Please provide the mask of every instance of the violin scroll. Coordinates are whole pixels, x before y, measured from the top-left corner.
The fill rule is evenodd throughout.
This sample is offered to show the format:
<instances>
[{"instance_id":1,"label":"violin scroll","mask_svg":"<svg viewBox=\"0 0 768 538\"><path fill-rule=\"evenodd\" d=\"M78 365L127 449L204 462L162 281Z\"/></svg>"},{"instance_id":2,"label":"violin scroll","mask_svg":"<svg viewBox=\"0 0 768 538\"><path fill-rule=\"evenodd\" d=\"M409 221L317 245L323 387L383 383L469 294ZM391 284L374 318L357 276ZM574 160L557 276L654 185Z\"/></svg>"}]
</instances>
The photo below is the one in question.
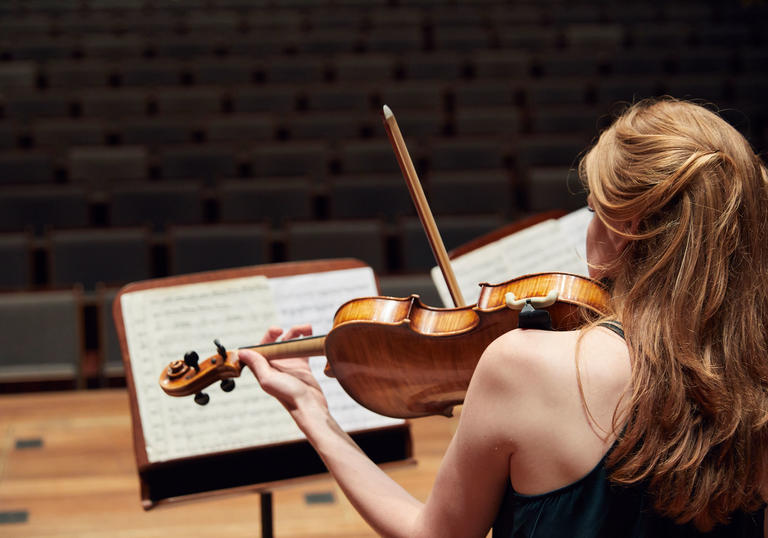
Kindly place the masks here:
<instances>
[{"instance_id":1,"label":"violin scroll","mask_svg":"<svg viewBox=\"0 0 768 538\"><path fill-rule=\"evenodd\" d=\"M222 391L229 392L235 388L234 378L240 376L243 367L240 363L236 351L227 351L216 339L215 344L219 353L199 362L198 354L193 351L186 353L183 360L179 359L172 361L160 376L159 384L166 393L172 396L184 396L195 394L195 402L201 405L208 404L209 396L201 391L217 381L221 381Z\"/></svg>"}]
</instances>

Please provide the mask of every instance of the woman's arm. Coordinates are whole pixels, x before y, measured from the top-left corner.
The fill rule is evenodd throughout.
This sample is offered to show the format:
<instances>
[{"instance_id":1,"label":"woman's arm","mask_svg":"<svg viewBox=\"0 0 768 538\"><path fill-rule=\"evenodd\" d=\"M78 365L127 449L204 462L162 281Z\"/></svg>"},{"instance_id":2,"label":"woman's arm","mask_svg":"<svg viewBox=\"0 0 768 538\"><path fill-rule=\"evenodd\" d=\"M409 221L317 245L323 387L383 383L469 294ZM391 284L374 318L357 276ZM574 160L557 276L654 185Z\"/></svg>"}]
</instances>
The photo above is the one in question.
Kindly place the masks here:
<instances>
[{"instance_id":1,"label":"woman's arm","mask_svg":"<svg viewBox=\"0 0 768 538\"><path fill-rule=\"evenodd\" d=\"M259 354L249 350L240 351L240 360L250 367L266 392L279 399L305 434L353 505L375 531L385 536L421 537L458 537L485 536L492 523L508 480L513 433L506 428L508 421L496 418L510 415L510 409L516 409L515 402L511 401L505 376L498 375L499 354L492 345L478 365L469 387L456 433L448 448L438 473L433 490L426 502L422 504L394 481L367 457L331 417L324 397L308 366L307 359L285 359L269 361ZM285 335L286 339L312 332L307 326L292 329ZM282 332L278 329L271 329L264 341L274 341Z\"/></svg>"}]
</instances>

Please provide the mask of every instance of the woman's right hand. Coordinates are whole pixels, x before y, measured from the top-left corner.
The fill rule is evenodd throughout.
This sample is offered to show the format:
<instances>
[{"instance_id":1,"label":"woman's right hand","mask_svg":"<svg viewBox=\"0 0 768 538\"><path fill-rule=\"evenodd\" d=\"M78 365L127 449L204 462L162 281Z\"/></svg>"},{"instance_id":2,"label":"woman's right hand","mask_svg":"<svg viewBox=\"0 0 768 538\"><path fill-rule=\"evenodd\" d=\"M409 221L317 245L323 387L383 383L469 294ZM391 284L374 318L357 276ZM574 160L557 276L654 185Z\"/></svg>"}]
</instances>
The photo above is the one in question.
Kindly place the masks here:
<instances>
[{"instance_id":1,"label":"woman's right hand","mask_svg":"<svg viewBox=\"0 0 768 538\"><path fill-rule=\"evenodd\" d=\"M287 410L292 413L303 405L316 406L327 412L327 401L319 385L310 368L308 357L286 358L268 360L262 355L255 351L248 349L238 350L238 357L241 363L249 367L265 392L278 399ZM276 327L270 327L260 343L265 344L276 342L282 334L282 340L289 340L303 336L312 336L312 329L310 325L293 326L283 336L283 329Z\"/></svg>"}]
</instances>

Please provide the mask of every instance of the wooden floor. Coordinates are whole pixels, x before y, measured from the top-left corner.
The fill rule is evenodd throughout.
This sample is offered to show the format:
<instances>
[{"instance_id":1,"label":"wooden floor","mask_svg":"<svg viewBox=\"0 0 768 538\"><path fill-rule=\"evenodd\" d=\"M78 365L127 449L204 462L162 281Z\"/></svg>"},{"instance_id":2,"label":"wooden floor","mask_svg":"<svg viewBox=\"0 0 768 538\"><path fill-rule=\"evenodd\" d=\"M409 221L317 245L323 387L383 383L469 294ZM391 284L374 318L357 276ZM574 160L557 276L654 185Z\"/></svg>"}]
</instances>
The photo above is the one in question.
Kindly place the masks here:
<instances>
[{"instance_id":1,"label":"wooden floor","mask_svg":"<svg viewBox=\"0 0 768 538\"><path fill-rule=\"evenodd\" d=\"M158 507L148 511L141 509L137 474L132 444L128 397L124 389L0 396L0 537L179 537L224 536L228 538L260 536L260 496L253 492ZM356 513L332 480L326 477L273 491L274 537L365 537L376 536ZM414 452L418 465L387 470L389 474L420 500L426 499L439 463L457 424L457 418L431 417L412 421ZM317 497L327 502L306 502Z\"/></svg>"}]
</instances>

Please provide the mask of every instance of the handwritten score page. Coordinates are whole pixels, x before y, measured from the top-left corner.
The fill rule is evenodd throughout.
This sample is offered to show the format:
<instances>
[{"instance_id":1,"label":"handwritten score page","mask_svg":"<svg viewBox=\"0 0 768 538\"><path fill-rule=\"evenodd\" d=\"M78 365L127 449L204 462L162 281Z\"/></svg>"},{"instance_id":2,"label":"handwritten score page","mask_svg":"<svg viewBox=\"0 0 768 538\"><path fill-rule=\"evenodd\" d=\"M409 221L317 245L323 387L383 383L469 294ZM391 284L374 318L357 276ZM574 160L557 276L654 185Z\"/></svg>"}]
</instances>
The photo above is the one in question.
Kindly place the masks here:
<instances>
[{"instance_id":1,"label":"handwritten score page","mask_svg":"<svg viewBox=\"0 0 768 538\"><path fill-rule=\"evenodd\" d=\"M480 292L479 284L485 282L493 284L503 282L517 276L540 272L565 272L586 275L587 270L585 246L586 240L586 231L591 215L585 207L558 219L547 220L469 252L451 261L461 291L467 304L476 303ZM453 306L452 300L439 268L435 266L430 273L445 306Z\"/></svg>"},{"instance_id":2,"label":"handwritten score page","mask_svg":"<svg viewBox=\"0 0 768 538\"><path fill-rule=\"evenodd\" d=\"M369 267L272 279L258 276L144 290L123 294L120 300L148 460L152 463L228 450L303 439L303 435L277 401L263 392L250 372L244 372L236 381L236 390L225 394L216 383L204 390L212 397L208 406L195 405L191 397L177 398L168 396L159 388L158 379L162 368L188 351L196 350L202 360L216 353L213 340L217 338L228 350L256 344L270 325L287 326L309 322L316 326L315 334L327 332L337 307L351 298L376 294L375 277ZM345 429L366 429L404 422L374 414L352 401L334 380L327 379L322 372L325 361L321 358L312 358L313 369L329 399L332 411Z\"/></svg>"}]
</instances>

